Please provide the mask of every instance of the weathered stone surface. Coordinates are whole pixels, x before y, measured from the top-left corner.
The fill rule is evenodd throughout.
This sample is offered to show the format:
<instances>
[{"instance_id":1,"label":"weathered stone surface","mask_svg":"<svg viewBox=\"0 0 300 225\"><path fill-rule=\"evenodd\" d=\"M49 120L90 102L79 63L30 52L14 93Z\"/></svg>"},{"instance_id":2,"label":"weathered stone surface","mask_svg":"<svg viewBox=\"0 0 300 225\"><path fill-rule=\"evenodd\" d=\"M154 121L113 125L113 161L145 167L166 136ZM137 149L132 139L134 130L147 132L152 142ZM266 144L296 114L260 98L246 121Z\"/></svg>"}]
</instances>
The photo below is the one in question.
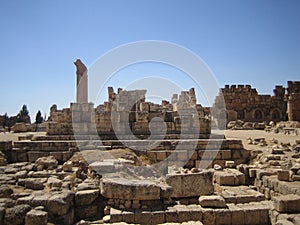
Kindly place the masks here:
<instances>
[{"instance_id":1,"label":"weathered stone surface","mask_svg":"<svg viewBox=\"0 0 300 225\"><path fill-rule=\"evenodd\" d=\"M237 170L235 169L227 169L223 171L219 171L215 172L215 182L220 185L226 185L231 186L240 185L244 185L245 183L245 175Z\"/></svg>"},{"instance_id":2,"label":"weathered stone surface","mask_svg":"<svg viewBox=\"0 0 300 225\"><path fill-rule=\"evenodd\" d=\"M39 158L34 162L39 166L40 166L44 169L53 169L57 168L58 162L55 158L54 156L50 156L46 157L43 157Z\"/></svg>"},{"instance_id":3,"label":"weathered stone surface","mask_svg":"<svg viewBox=\"0 0 300 225\"><path fill-rule=\"evenodd\" d=\"M276 197L274 199L274 206L277 211L281 213L300 213L300 196L289 194L291 195L287 195Z\"/></svg>"},{"instance_id":4,"label":"weathered stone surface","mask_svg":"<svg viewBox=\"0 0 300 225\"><path fill-rule=\"evenodd\" d=\"M26 178L25 181L25 187L30 189L37 190L43 190L44 188L44 184L47 180L47 178Z\"/></svg>"},{"instance_id":5,"label":"weathered stone surface","mask_svg":"<svg viewBox=\"0 0 300 225\"><path fill-rule=\"evenodd\" d=\"M12 225L12 224L16 225L20 225L24 224L26 215L30 210L31 209L29 205L18 205L14 207L6 209L4 219L4 224L7 225Z\"/></svg>"},{"instance_id":6,"label":"weathered stone surface","mask_svg":"<svg viewBox=\"0 0 300 225\"><path fill-rule=\"evenodd\" d=\"M9 208L13 207L15 205L15 201L9 198L0 198L0 207Z\"/></svg>"},{"instance_id":7,"label":"weathered stone surface","mask_svg":"<svg viewBox=\"0 0 300 225\"><path fill-rule=\"evenodd\" d=\"M280 220L279 220L274 224L277 225L294 225L294 223L288 220L284 219Z\"/></svg>"},{"instance_id":8,"label":"weathered stone surface","mask_svg":"<svg viewBox=\"0 0 300 225\"><path fill-rule=\"evenodd\" d=\"M200 207L215 208L226 208L226 203L223 197L219 196L216 196L213 195L209 196L200 196L199 199L199 204L202 206Z\"/></svg>"},{"instance_id":9,"label":"weathered stone surface","mask_svg":"<svg viewBox=\"0 0 300 225\"><path fill-rule=\"evenodd\" d=\"M290 175L289 170L279 170L277 173L278 180L283 181L289 181L290 177Z\"/></svg>"},{"instance_id":10,"label":"weathered stone surface","mask_svg":"<svg viewBox=\"0 0 300 225\"><path fill-rule=\"evenodd\" d=\"M197 173L181 174L171 174L167 175L166 180L167 184L171 186L173 188L173 192L171 196L172 197L178 198L183 197L197 197L203 195L209 195L213 193L213 182L212 184L213 172L211 171L205 171Z\"/></svg>"},{"instance_id":11,"label":"weathered stone surface","mask_svg":"<svg viewBox=\"0 0 300 225\"><path fill-rule=\"evenodd\" d=\"M47 209L49 213L49 214L62 215L66 215L71 207L74 205L74 196L75 196L74 192L70 191L63 191L63 192L52 195L48 200L47 205Z\"/></svg>"},{"instance_id":12,"label":"weathered stone surface","mask_svg":"<svg viewBox=\"0 0 300 225\"><path fill-rule=\"evenodd\" d=\"M47 186L49 186L49 188L61 188L62 184L62 181L60 179L53 177L49 177L47 181Z\"/></svg>"},{"instance_id":13,"label":"weathered stone surface","mask_svg":"<svg viewBox=\"0 0 300 225\"><path fill-rule=\"evenodd\" d=\"M91 204L98 198L99 194L99 189L95 190L89 190L77 191L75 195L75 202L77 206L89 205Z\"/></svg>"},{"instance_id":14,"label":"weathered stone surface","mask_svg":"<svg viewBox=\"0 0 300 225\"><path fill-rule=\"evenodd\" d=\"M13 191L9 186L5 185L0 185L0 198L6 198L10 196L13 192Z\"/></svg>"},{"instance_id":15,"label":"weathered stone surface","mask_svg":"<svg viewBox=\"0 0 300 225\"><path fill-rule=\"evenodd\" d=\"M5 208L1 206L0 207L0 224L3 224L3 221L5 213Z\"/></svg>"},{"instance_id":16,"label":"weathered stone surface","mask_svg":"<svg viewBox=\"0 0 300 225\"><path fill-rule=\"evenodd\" d=\"M123 178L115 178L117 179L109 178L102 178L100 183L101 193L104 197L111 198L119 199L138 200L149 200L160 199L160 187L155 183L151 181L145 180L127 180Z\"/></svg>"},{"instance_id":17,"label":"weathered stone surface","mask_svg":"<svg viewBox=\"0 0 300 225\"><path fill-rule=\"evenodd\" d=\"M99 214L97 205L90 205L82 207L77 207L75 211L76 218L79 219L95 218L100 216L100 212Z\"/></svg>"},{"instance_id":18,"label":"weathered stone surface","mask_svg":"<svg viewBox=\"0 0 300 225\"><path fill-rule=\"evenodd\" d=\"M44 211L38 210L31 210L26 214L25 221L25 225L47 225L48 215L48 213Z\"/></svg>"}]
</instances>

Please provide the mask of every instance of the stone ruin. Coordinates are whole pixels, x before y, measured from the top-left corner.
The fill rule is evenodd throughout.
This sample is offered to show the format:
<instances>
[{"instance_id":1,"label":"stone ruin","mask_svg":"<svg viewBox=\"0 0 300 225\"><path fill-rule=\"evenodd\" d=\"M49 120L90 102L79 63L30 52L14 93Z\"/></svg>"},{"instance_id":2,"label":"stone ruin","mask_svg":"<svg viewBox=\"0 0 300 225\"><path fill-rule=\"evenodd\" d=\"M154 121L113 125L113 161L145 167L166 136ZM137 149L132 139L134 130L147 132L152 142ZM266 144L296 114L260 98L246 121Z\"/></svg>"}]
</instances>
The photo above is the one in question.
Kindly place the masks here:
<instances>
[{"instance_id":1,"label":"stone ruin","mask_svg":"<svg viewBox=\"0 0 300 225\"><path fill-rule=\"evenodd\" d=\"M216 97L213 108L218 111L219 114L223 114L227 117L227 121L232 121L241 120L247 122L268 122L272 121L276 122L283 121L300 121L299 101L300 91L300 82L296 81L288 81L288 87L278 86L275 87L273 96L269 95L264 95L258 94L257 90L249 85L225 85L225 87L220 89L220 94ZM227 109L223 109L223 98Z\"/></svg>"},{"instance_id":2,"label":"stone ruin","mask_svg":"<svg viewBox=\"0 0 300 225\"><path fill-rule=\"evenodd\" d=\"M108 101L96 107L85 98L71 104L70 108L59 110L55 105L51 107L49 120L46 125L47 135L30 135L20 136L18 141L0 141L1 158L0 163L0 224L44 225L49 224L119 224L123 222L129 224L165 224L177 223L213 225L259 225L300 224L300 172L298 147L279 145L264 148L260 151L245 149L241 140L227 139L223 135L212 133L210 110L197 104L194 89L182 93L178 96L174 95L170 103L164 100L161 105L144 101L146 90L128 91L119 89L117 94L112 88L108 88ZM165 133L151 128L151 123L162 122L166 123ZM184 110L190 107L192 112L198 113L198 124ZM292 105L289 109L293 116L297 115L296 103L291 101ZM157 166L154 170L143 170L167 161L166 167ZM118 134L112 129L118 124ZM161 170L165 170L166 177L160 175ZM87 87L80 90L87 93ZM114 158L106 157L110 153ZM180 138L183 132L185 139ZM145 151L144 146L150 146ZM181 167L176 166L181 161ZM290 99L297 99L296 95ZM153 121L156 116L159 120Z\"/></svg>"},{"instance_id":3,"label":"stone ruin","mask_svg":"<svg viewBox=\"0 0 300 225\"><path fill-rule=\"evenodd\" d=\"M74 128L81 134L91 134L95 125L97 133L103 138L114 139L114 131L119 129L113 127L113 123L117 124L120 128L125 127L129 127L131 131L134 135L150 135L149 124L153 118L160 118L167 126L166 131L168 135L178 136L182 131L184 126L189 126L184 129L192 136L195 132L191 129L196 126L189 123L181 123L181 120L188 119L190 112L186 115L182 114L183 109L187 109L187 104L192 104L191 108L197 115L200 124L198 128L202 137L209 137L211 128L209 115L207 109L196 103L195 93L193 88L186 92L183 91L180 95L174 95L170 104L168 101L163 101L161 105L145 101L146 90L140 90L128 91L118 88L118 94L115 93L112 87L108 87L108 101L94 108L93 103L71 103L70 108L58 110L56 105L53 105L50 110L50 117L46 125L46 131L48 135L70 135L74 134ZM124 131L124 135L129 132Z\"/></svg>"}]
</instances>

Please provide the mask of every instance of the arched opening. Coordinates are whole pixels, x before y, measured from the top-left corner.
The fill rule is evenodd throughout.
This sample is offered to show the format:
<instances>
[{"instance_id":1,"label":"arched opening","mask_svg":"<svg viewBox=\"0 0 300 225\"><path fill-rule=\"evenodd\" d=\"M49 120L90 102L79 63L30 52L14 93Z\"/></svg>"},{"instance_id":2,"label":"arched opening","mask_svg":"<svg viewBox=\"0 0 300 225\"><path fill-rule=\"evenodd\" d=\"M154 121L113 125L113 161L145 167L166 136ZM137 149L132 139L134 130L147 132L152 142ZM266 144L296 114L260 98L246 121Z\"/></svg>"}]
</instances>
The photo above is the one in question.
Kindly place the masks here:
<instances>
[{"instance_id":1,"label":"arched opening","mask_svg":"<svg viewBox=\"0 0 300 225\"><path fill-rule=\"evenodd\" d=\"M237 119L243 120L245 117L245 112L242 110L241 110L237 112Z\"/></svg>"},{"instance_id":2,"label":"arched opening","mask_svg":"<svg viewBox=\"0 0 300 225\"><path fill-rule=\"evenodd\" d=\"M278 109L274 109L272 112L271 117L272 115L272 120L280 120L280 113Z\"/></svg>"},{"instance_id":3,"label":"arched opening","mask_svg":"<svg viewBox=\"0 0 300 225\"><path fill-rule=\"evenodd\" d=\"M257 109L254 113L254 118L257 120L259 120L263 118L263 115L261 110Z\"/></svg>"}]
</instances>

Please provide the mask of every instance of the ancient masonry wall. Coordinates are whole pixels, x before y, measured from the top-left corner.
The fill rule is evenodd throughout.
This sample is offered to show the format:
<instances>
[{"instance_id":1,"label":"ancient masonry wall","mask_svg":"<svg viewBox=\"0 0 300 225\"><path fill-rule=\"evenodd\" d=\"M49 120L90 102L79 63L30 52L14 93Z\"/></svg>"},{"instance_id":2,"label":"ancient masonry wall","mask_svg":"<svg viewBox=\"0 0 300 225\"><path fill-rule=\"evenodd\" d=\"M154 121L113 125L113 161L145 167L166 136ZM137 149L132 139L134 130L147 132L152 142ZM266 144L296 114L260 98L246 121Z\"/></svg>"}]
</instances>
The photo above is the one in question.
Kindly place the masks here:
<instances>
[{"instance_id":1,"label":"ancient masonry wall","mask_svg":"<svg viewBox=\"0 0 300 225\"><path fill-rule=\"evenodd\" d=\"M161 105L145 101L146 90L125 91L118 89L118 96L110 86L107 91L109 97L107 102L94 108L92 103L71 103L70 108L66 108L61 110L57 109L56 105L53 105L50 110L50 116L49 120L46 124L46 130L48 135L71 135L75 129L77 133L84 134L88 134L96 126L97 133L103 136L107 135L110 138L114 139L114 130L121 132L124 138L127 139L126 135L131 136L131 132L136 135L150 135L149 125L151 120L156 117L164 121L167 127L166 134L180 134L184 130L188 133L199 135L199 132L194 132L198 129L201 134L205 134L208 138L211 128L211 122L206 108L195 104L196 100L194 88L179 95L174 95L171 102L163 101ZM200 121L195 120L190 112L197 113ZM154 131L159 132L159 129L155 129ZM192 138L200 138L196 136ZM153 130L151 133L153 135Z\"/></svg>"},{"instance_id":2,"label":"ancient masonry wall","mask_svg":"<svg viewBox=\"0 0 300 225\"><path fill-rule=\"evenodd\" d=\"M288 92L288 116L290 121L300 121L300 82L295 82L289 81L287 90Z\"/></svg>"},{"instance_id":3,"label":"ancient masonry wall","mask_svg":"<svg viewBox=\"0 0 300 225\"><path fill-rule=\"evenodd\" d=\"M274 122L286 120L286 111L285 92L285 88L282 86L276 86L274 90L274 95L262 95L258 94L256 89L251 87L250 85L225 85L225 87L220 90L220 94L216 97L214 105L214 109L220 109L222 105L221 106L223 96L225 101L226 107L226 112L220 110L218 113L226 115L228 121L242 120L244 121L253 122L276 121Z\"/></svg>"}]
</instances>

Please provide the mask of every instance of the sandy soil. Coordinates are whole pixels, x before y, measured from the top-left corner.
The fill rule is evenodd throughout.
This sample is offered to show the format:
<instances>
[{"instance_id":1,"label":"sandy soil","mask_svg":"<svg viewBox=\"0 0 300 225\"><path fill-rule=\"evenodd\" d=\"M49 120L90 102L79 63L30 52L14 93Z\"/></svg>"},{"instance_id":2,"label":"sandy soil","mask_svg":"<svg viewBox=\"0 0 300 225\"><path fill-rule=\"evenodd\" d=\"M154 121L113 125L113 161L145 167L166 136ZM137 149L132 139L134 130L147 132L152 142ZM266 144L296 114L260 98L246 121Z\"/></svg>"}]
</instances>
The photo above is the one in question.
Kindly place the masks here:
<instances>
[{"instance_id":1,"label":"sandy soil","mask_svg":"<svg viewBox=\"0 0 300 225\"><path fill-rule=\"evenodd\" d=\"M253 138L251 139L258 138L265 138L268 144L273 145L270 140L274 139L278 140L278 143L285 143L285 144L289 143L292 145L296 143L296 140L300 140L300 129L298 129L298 135L293 134L289 134L287 135L283 133L276 133L272 132L268 133L262 130L227 130L225 131L225 135L227 139L241 139L243 142L244 148L249 149L257 149L258 146L254 145L249 145L247 141L247 138Z\"/></svg>"}]
</instances>

